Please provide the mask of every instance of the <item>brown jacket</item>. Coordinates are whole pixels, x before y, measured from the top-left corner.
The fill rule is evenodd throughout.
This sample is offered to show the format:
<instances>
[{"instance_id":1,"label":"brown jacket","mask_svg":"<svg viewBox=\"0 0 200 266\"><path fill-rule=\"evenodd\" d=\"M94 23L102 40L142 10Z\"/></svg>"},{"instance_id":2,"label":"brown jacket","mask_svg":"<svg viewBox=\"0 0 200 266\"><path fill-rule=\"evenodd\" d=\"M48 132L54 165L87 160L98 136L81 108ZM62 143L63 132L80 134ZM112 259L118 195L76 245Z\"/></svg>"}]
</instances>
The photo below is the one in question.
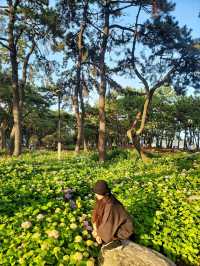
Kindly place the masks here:
<instances>
[{"instance_id":1,"label":"brown jacket","mask_svg":"<svg viewBox=\"0 0 200 266\"><path fill-rule=\"evenodd\" d=\"M114 240L119 239L128 239L133 233L133 225L131 219L128 214L124 208L120 203L116 203L111 201L112 202L107 203L105 207L101 224L98 226L97 230L97 234L103 241L103 242L107 243Z\"/></svg>"}]
</instances>

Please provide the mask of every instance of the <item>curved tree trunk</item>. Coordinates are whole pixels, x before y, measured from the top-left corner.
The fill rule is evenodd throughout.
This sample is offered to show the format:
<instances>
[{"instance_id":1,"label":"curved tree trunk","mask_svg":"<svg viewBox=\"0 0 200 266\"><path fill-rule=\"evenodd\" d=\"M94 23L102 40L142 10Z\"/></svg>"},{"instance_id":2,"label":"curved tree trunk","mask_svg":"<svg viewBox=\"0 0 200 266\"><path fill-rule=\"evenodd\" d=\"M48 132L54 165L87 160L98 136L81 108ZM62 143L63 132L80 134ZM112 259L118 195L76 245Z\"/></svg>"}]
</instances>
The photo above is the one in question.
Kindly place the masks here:
<instances>
[{"instance_id":1,"label":"curved tree trunk","mask_svg":"<svg viewBox=\"0 0 200 266\"><path fill-rule=\"evenodd\" d=\"M147 162L149 159L145 154L140 144L140 136L142 135L144 128L147 116L148 111L150 107L151 101L153 94L154 93L147 95L145 101L143 109L142 117L140 127L136 132L136 130L135 128L140 118L140 114L139 112L131 128L127 132L128 139L129 138L134 146L140 157L144 162Z\"/></svg>"},{"instance_id":2,"label":"curved tree trunk","mask_svg":"<svg viewBox=\"0 0 200 266\"><path fill-rule=\"evenodd\" d=\"M139 130L136 131L136 133L134 143L135 143L134 145L139 155L144 162L147 162L149 159L145 154L142 148L141 149L140 141L140 137L141 135L144 130L145 124L147 117L148 112L150 107L152 96L153 95L148 95L146 98L143 109L143 111L141 123Z\"/></svg>"}]
</instances>

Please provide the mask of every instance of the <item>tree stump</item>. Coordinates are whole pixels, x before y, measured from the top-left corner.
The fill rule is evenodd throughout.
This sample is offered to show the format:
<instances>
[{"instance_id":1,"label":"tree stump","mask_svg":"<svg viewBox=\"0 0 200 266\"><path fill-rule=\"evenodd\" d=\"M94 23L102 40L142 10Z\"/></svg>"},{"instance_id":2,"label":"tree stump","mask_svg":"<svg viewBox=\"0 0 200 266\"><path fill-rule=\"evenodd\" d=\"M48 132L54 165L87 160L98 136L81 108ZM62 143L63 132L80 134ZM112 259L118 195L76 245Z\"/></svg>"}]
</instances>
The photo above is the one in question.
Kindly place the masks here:
<instances>
[{"instance_id":1,"label":"tree stump","mask_svg":"<svg viewBox=\"0 0 200 266\"><path fill-rule=\"evenodd\" d=\"M139 245L128 240L122 240L122 245L119 246L110 250L107 249L106 246L102 247L100 259L100 266L176 266L173 262L161 254L149 248Z\"/></svg>"}]
</instances>

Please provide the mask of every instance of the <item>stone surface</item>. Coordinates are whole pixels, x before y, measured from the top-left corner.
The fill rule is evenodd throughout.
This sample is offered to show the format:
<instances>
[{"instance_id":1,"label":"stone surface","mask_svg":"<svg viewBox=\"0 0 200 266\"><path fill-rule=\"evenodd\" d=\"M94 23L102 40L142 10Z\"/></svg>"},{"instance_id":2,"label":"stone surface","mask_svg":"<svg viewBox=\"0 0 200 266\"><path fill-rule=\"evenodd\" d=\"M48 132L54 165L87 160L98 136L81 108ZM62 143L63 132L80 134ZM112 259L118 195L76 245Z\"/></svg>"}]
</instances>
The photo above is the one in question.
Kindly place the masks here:
<instances>
[{"instance_id":1,"label":"stone surface","mask_svg":"<svg viewBox=\"0 0 200 266\"><path fill-rule=\"evenodd\" d=\"M173 262L161 254L155 251L140 245L134 243L130 241L124 240L123 242L122 240L122 245L110 250L106 250L106 247L102 247L102 251L101 254L102 260L100 264L102 266L176 266Z\"/></svg>"}]
</instances>

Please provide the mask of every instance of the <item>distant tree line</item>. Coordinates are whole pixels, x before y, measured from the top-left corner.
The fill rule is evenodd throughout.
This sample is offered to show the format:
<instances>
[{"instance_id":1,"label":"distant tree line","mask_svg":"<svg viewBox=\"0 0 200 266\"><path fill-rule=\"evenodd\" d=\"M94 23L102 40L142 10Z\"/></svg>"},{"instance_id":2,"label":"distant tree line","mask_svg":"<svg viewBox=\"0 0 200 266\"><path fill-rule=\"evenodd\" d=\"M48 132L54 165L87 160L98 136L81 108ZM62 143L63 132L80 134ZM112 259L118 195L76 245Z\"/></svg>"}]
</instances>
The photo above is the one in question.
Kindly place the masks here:
<instances>
[{"instance_id":1,"label":"distant tree line","mask_svg":"<svg viewBox=\"0 0 200 266\"><path fill-rule=\"evenodd\" d=\"M200 150L200 119L199 115L200 109L200 97L176 95L172 89L168 87L161 87L156 94L152 103L152 110L149 115L147 124L141 136L141 144L143 148L150 148L154 147L158 148L181 149L187 150L191 149ZM24 104L26 112L24 113L22 129L23 135L22 144L25 149L39 149L43 148L52 150L56 150L58 139L58 112L52 99L50 100L48 94L39 92L39 88L30 87L26 88L29 92L25 98ZM127 136L127 130L139 110L142 110L145 98L136 95L137 90L130 88L126 88L123 93L114 92L107 97L106 106L106 122L107 126L106 143L106 147L110 149L118 147L132 147ZM92 106L87 103L85 106L85 127L84 142L80 147L81 149L88 150L98 149L98 104ZM61 141L64 149L67 150L75 149L77 132L76 121L76 117L72 111L67 112L63 107L61 110ZM5 107L1 110L0 139L0 149L9 151L10 145L10 135L12 115L10 112L10 96L5 94L1 103Z\"/></svg>"}]
</instances>

